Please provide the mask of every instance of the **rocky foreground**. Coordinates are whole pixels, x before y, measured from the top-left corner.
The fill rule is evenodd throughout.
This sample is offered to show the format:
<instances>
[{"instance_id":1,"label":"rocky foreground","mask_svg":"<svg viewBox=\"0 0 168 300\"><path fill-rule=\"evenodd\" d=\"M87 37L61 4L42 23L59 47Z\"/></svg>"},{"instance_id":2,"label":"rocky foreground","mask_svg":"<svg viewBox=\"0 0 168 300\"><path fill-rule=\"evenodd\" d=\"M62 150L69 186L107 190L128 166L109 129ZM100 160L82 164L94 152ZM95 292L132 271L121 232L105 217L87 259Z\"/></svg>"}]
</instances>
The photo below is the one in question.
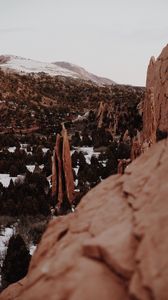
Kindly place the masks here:
<instances>
[{"instance_id":1,"label":"rocky foreground","mask_svg":"<svg viewBox=\"0 0 168 300\"><path fill-rule=\"evenodd\" d=\"M154 146L128 167L124 175L116 175L108 178L85 196L75 213L64 217L58 217L50 223L32 259L27 278L22 281L11 286L1 294L0 300L16 299L20 300L65 299L75 300L80 299L85 300L93 299L114 300L137 299L143 300L154 299L167 299L168 291L168 259L167 255L168 247L168 184L168 141L164 140Z\"/></svg>"}]
</instances>

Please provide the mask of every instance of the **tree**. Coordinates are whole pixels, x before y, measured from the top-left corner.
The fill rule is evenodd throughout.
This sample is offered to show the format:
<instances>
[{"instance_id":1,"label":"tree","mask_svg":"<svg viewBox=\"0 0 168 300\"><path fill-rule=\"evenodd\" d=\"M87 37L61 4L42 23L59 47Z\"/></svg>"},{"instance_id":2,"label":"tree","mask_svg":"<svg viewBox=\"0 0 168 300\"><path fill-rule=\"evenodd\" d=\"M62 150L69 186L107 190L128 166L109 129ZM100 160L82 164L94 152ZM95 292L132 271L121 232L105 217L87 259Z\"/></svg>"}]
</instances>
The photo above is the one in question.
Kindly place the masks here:
<instances>
[{"instance_id":1,"label":"tree","mask_svg":"<svg viewBox=\"0 0 168 300\"><path fill-rule=\"evenodd\" d=\"M30 260L31 256L22 237L18 234L16 236L14 235L10 238L6 255L3 263L2 270L2 284L4 288L8 286L8 285L17 281L23 278L27 273Z\"/></svg>"},{"instance_id":2,"label":"tree","mask_svg":"<svg viewBox=\"0 0 168 300\"><path fill-rule=\"evenodd\" d=\"M16 177L18 174L19 173L17 167L15 165L11 165L10 169L9 170L10 177Z\"/></svg>"}]
</instances>

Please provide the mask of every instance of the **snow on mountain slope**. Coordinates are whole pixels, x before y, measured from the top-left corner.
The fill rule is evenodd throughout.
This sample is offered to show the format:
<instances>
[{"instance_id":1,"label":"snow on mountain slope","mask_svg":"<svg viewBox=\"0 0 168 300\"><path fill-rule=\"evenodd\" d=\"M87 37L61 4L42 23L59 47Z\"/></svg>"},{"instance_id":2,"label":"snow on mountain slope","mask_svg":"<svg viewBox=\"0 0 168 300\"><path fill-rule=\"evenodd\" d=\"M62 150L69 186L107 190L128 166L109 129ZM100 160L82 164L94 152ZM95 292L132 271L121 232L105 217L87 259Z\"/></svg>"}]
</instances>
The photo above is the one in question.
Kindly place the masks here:
<instances>
[{"instance_id":1,"label":"snow on mountain slope","mask_svg":"<svg viewBox=\"0 0 168 300\"><path fill-rule=\"evenodd\" d=\"M82 79L83 80L90 80L95 83L99 85L103 85L108 84L106 85L115 84L112 80L100 77L88 72L84 69L78 66L65 62L60 62L52 63L42 62L11 55L1 55L0 58L0 68L4 70L8 70L16 72L21 74L30 73L38 73L43 72L50 75L51 76L63 76Z\"/></svg>"},{"instance_id":2,"label":"snow on mountain slope","mask_svg":"<svg viewBox=\"0 0 168 300\"><path fill-rule=\"evenodd\" d=\"M86 80L90 80L98 84L102 84L107 85L115 84L115 82L110 79L104 78L105 77L100 77L92 73L90 73L83 68L79 66L66 62L55 62L54 64L63 68L66 68L67 70L75 72L80 78Z\"/></svg>"},{"instance_id":3,"label":"snow on mountain slope","mask_svg":"<svg viewBox=\"0 0 168 300\"><path fill-rule=\"evenodd\" d=\"M48 74L52 76L57 76L59 75L64 76L68 76L76 78L79 77L73 72L58 66L55 66L55 65L51 63L41 62L16 56L4 55L6 56L0 56L0 67L3 69L10 69L17 72L22 73L36 73L43 72Z\"/></svg>"}]
</instances>

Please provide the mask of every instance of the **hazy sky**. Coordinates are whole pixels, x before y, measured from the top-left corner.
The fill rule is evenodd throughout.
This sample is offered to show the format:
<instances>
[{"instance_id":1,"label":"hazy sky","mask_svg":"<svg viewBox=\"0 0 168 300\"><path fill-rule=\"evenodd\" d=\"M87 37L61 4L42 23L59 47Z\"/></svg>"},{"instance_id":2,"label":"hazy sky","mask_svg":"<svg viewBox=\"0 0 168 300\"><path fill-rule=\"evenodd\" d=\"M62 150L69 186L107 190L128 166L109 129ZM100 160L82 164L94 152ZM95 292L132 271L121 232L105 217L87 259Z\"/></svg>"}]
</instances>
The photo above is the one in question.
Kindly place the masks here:
<instances>
[{"instance_id":1,"label":"hazy sky","mask_svg":"<svg viewBox=\"0 0 168 300\"><path fill-rule=\"evenodd\" d=\"M124 83L140 85L144 85L146 78L146 69L151 55L158 56L163 48L168 42L168 0L0 0L0 54L12 54L44 61L67 61L77 64L98 75L109 77L119 83Z\"/></svg>"}]
</instances>

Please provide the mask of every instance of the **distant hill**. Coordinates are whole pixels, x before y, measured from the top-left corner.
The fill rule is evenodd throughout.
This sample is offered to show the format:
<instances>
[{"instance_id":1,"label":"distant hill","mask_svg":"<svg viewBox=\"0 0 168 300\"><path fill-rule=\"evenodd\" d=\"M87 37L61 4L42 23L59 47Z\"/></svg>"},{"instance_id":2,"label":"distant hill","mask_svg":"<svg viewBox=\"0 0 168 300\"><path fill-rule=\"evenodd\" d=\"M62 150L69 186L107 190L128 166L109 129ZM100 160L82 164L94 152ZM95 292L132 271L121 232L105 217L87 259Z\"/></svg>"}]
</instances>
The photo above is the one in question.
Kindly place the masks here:
<instances>
[{"instance_id":1,"label":"distant hill","mask_svg":"<svg viewBox=\"0 0 168 300\"><path fill-rule=\"evenodd\" d=\"M22 129L22 132L30 132L32 129L37 131L39 127L44 127L51 131L50 127L55 125L61 119L62 114L65 115L68 113L68 119L71 121L79 115L83 115L84 113L97 108L100 101L111 103L115 107L119 107L120 104L125 111L125 107L129 107L129 109L135 111L137 105L144 99L144 89L145 88L113 84L115 85L99 85L92 82L77 78L66 76L52 76L44 72L39 73L23 72L23 73L14 71L10 69L0 68L0 133L12 132L11 131L13 127L16 133Z\"/></svg>"},{"instance_id":2,"label":"distant hill","mask_svg":"<svg viewBox=\"0 0 168 300\"><path fill-rule=\"evenodd\" d=\"M51 76L62 76L74 78L83 80L87 81L91 81L96 84L101 86L104 85L110 85L115 84L115 82L109 79L97 76L91 73L90 73L83 68L79 66L66 62L56 62L52 63L42 62L17 56L11 55L1 55L0 58L0 68L4 70L12 71L16 72L20 74L31 73L40 73L42 72L47 74Z\"/></svg>"},{"instance_id":3,"label":"distant hill","mask_svg":"<svg viewBox=\"0 0 168 300\"><path fill-rule=\"evenodd\" d=\"M79 66L66 62L55 62L54 64L59 67L61 67L67 70L74 72L76 74L78 74L79 78L85 80L92 80L90 81L94 82L99 85L107 85L116 84L115 82L110 79L105 78L101 77L98 76L85 70L85 69Z\"/></svg>"}]
</instances>

